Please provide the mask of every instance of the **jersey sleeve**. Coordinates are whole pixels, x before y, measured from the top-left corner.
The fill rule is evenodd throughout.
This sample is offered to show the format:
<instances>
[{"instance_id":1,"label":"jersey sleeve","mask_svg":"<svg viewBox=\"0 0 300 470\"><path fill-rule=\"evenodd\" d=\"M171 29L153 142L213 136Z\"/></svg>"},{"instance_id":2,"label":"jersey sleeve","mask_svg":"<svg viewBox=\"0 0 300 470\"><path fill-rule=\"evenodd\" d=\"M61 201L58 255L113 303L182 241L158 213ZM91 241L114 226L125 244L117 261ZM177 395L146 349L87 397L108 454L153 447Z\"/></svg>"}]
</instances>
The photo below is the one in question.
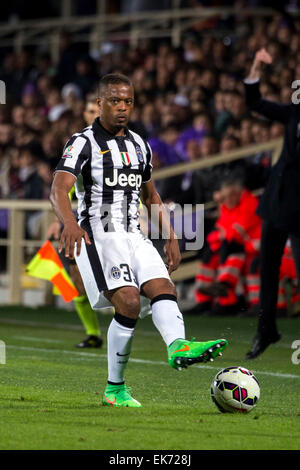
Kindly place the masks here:
<instances>
[{"instance_id":1,"label":"jersey sleeve","mask_svg":"<svg viewBox=\"0 0 300 470\"><path fill-rule=\"evenodd\" d=\"M87 161L91 156L91 148L90 143L86 137L80 136L73 136L65 145L61 158L55 170L55 173L61 171L70 173L77 178L80 173L82 168Z\"/></svg>"},{"instance_id":2,"label":"jersey sleeve","mask_svg":"<svg viewBox=\"0 0 300 470\"><path fill-rule=\"evenodd\" d=\"M146 145L147 153L147 160L145 168L143 173L142 180L143 183L150 181L152 172L152 167L153 169L152 162L152 151L150 146L147 141Z\"/></svg>"}]
</instances>

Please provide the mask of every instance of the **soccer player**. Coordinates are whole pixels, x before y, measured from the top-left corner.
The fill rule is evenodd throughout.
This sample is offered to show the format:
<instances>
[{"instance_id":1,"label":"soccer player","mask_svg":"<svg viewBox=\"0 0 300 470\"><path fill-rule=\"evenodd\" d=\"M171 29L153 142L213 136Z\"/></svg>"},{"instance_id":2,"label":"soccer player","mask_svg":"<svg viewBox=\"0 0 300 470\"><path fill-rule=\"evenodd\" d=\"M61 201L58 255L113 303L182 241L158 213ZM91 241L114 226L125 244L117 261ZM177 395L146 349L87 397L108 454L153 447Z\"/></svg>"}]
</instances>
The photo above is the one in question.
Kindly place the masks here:
<instances>
[{"instance_id":1,"label":"soccer player","mask_svg":"<svg viewBox=\"0 0 300 470\"><path fill-rule=\"evenodd\" d=\"M74 300L74 306L83 325L87 336L75 346L78 348L101 348L103 342L96 311L91 308L84 286L79 270L74 259L69 259L69 268L68 270L71 278L79 294ZM92 124L94 120L98 115L98 106L95 99L90 98L86 101L84 113L84 119L88 126ZM57 240L60 238L61 230L61 224L58 218L56 217L49 227L47 235L48 238L52 237ZM72 187L70 194L72 194L73 190Z\"/></svg>"},{"instance_id":2,"label":"soccer player","mask_svg":"<svg viewBox=\"0 0 300 470\"><path fill-rule=\"evenodd\" d=\"M124 373L130 354L134 330L140 310L140 293L151 300L153 321L166 344L169 364L177 370L195 363L215 359L229 343L224 339L202 342L189 341L185 339L185 330L183 318L177 304L176 289L170 278L171 272L177 269L181 258L177 239L163 210L163 205L151 178L151 150L148 144L137 134L129 130L127 126L134 103L134 90L131 82L126 76L118 74L108 74L101 79L99 85L99 117L80 133L74 134L67 143L54 177L50 198L55 211L64 226L60 241L60 252L65 246L65 255L71 258L75 256L91 305L95 308L104 296L115 308L115 315L109 327L107 337L108 361L108 380L102 401L103 405L137 407L142 405L133 398L125 384ZM168 270L150 240L144 237L139 230L138 209L140 195L150 215L152 207L161 209L160 226L162 231L169 230L170 235L165 244L165 250L168 261ZM75 183L78 205L79 222L74 218L67 193Z\"/></svg>"}]
</instances>

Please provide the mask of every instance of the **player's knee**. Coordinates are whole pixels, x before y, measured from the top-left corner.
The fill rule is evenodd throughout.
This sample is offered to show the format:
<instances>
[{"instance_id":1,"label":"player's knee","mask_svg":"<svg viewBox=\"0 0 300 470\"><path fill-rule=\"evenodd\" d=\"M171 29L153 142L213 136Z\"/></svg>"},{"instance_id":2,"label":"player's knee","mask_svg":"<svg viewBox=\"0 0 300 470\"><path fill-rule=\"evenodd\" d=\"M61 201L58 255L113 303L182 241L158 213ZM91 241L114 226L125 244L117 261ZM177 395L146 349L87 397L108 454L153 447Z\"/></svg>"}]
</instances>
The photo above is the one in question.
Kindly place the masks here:
<instances>
[{"instance_id":1,"label":"player's knee","mask_svg":"<svg viewBox=\"0 0 300 470\"><path fill-rule=\"evenodd\" d=\"M124 307L124 313L128 314L126 315L135 318L137 318L140 312L140 303L139 298L137 298L133 297L133 298L126 299L126 300L123 305Z\"/></svg>"},{"instance_id":2,"label":"player's knee","mask_svg":"<svg viewBox=\"0 0 300 470\"><path fill-rule=\"evenodd\" d=\"M176 298L177 296L177 291L175 285L171 283L169 283L169 290L171 290L167 293L171 293L170 294L175 296Z\"/></svg>"},{"instance_id":3,"label":"player's knee","mask_svg":"<svg viewBox=\"0 0 300 470\"><path fill-rule=\"evenodd\" d=\"M122 296L121 308L119 309L123 311L119 312L121 313L132 318L137 318L140 312L140 298L138 293L127 293Z\"/></svg>"},{"instance_id":4,"label":"player's knee","mask_svg":"<svg viewBox=\"0 0 300 470\"><path fill-rule=\"evenodd\" d=\"M175 285L167 279L162 283L161 288L163 291L162 293L173 295L176 297L177 297L177 291Z\"/></svg>"},{"instance_id":5,"label":"player's knee","mask_svg":"<svg viewBox=\"0 0 300 470\"><path fill-rule=\"evenodd\" d=\"M156 297L160 295L166 294L171 295L177 297L177 293L176 288L172 281L168 279L163 278L161 279L157 279L150 281L149 281L143 285L142 289L142 293L151 300Z\"/></svg>"}]
</instances>

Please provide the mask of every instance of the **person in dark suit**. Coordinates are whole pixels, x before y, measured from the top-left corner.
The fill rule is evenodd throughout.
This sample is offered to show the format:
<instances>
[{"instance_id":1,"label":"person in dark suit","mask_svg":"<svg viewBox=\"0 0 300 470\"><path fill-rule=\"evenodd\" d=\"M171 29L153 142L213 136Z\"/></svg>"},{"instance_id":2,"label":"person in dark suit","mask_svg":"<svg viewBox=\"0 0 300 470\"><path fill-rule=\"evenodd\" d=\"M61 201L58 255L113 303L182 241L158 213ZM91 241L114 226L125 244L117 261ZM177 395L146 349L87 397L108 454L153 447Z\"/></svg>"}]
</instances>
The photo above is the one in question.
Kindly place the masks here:
<instances>
[{"instance_id":1,"label":"person in dark suit","mask_svg":"<svg viewBox=\"0 0 300 470\"><path fill-rule=\"evenodd\" d=\"M284 248L288 238L290 238L296 265L298 280L300 275L300 106L296 104L279 104L262 99L259 89L259 82L263 63L271 64L272 58L264 48L257 52L248 77L244 80L246 95L246 101L249 108L270 119L283 123L285 127L284 142L280 157L272 170L264 193L261 199L257 212L263 218L261 241L260 268L261 286L260 295L258 329L251 349L246 355L246 359L252 359L257 357L271 344L280 340L281 336L277 330L276 319L276 307L278 292L279 270Z\"/></svg>"}]
</instances>

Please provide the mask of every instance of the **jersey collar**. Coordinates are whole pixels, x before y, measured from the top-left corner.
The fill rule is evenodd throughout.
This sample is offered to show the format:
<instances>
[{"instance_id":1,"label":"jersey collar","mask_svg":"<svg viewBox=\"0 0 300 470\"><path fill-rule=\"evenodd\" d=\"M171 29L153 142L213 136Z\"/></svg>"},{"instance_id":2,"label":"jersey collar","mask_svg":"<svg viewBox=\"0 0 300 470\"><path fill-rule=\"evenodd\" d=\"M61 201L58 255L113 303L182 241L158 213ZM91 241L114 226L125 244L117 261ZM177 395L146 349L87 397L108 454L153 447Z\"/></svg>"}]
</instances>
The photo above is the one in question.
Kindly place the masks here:
<instances>
[{"instance_id":1,"label":"jersey collar","mask_svg":"<svg viewBox=\"0 0 300 470\"><path fill-rule=\"evenodd\" d=\"M94 121L92 125L92 129L95 135L99 135L105 137L107 140L110 139L118 137L113 134L111 133L102 126L100 122L99 117L97 117ZM126 126L124 130L124 137L130 137L128 128ZM123 136L119 136L119 137L123 137Z\"/></svg>"}]
</instances>

